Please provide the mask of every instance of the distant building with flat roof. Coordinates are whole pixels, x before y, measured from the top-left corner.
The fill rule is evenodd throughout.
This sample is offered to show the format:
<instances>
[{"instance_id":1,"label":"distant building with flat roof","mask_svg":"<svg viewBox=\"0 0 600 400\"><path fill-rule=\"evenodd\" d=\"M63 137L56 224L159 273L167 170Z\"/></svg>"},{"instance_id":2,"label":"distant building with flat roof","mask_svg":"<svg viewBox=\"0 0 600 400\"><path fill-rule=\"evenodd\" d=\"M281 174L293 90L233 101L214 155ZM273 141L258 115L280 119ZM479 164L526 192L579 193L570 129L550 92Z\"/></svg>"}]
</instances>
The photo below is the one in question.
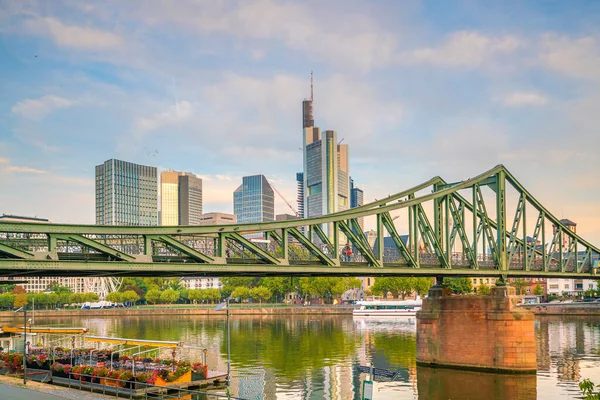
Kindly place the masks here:
<instances>
[{"instance_id":1,"label":"distant building with flat roof","mask_svg":"<svg viewBox=\"0 0 600 400\"><path fill-rule=\"evenodd\" d=\"M202 214L202 179L191 173L168 170L161 173L161 215L160 220L162 226L187 225L199 225Z\"/></svg>"},{"instance_id":2,"label":"distant building with flat roof","mask_svg":"<svg viewBox=\"0 0 600 400\"><path fill-rule=\"evenodd\" d=\"M234 199L234 213L237 217L237 223L244 223L271 222L275 220L274 207L274 191L264 175L255 175L251 176L246 176L242 178L242 184L235 191L233 195Z\"/></svg>"},{"instance_id":3,"label":"distant building with flat roof","mask_svg":"<svg viewBox=\"0 0 600 400\"><path fill-rule=\"evenodd\" d=\"M233 214L225 213L213 212L211 213L207 213L203 214L199 219L198 225L222 225L233 224L237 223L237 216Z\"/></svg>"}]
</instances>

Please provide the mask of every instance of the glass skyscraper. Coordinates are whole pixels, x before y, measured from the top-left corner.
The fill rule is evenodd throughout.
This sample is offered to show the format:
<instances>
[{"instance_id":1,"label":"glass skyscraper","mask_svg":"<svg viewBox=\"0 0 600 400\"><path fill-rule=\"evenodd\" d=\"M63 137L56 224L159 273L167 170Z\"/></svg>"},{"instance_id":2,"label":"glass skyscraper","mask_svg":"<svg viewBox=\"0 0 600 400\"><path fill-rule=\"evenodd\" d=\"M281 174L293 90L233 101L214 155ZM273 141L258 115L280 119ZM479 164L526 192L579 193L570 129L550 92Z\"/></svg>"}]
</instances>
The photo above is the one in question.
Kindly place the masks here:
<instances>
[{"instance_id":1,"label":"glass skyscraper","mask_svg":"<svg viewBox=\"0 0 600 400\"><path fill-rule=\"evenodd\" d=\"M96 180L95 184L96 190L96 224L104 225L156 226L158 222L157 187L157 167L145 166L115 159L111 159L96 167Z\"/></svg>"},{"instance_id":2,"label":"glass skyscraper","mask_svg":"<svg viewBox=\"0 0 600 400\"><path fill-rule=\"evenodd\" d=\"M274 192L264 175L256 175L243 177L243 183L234 192L234 213L237 217L237 223L243 223L269 222L275 220L274 203Z\"/></svg>"},{"instance_id":3,"label":"glass skyscraper","mask_svg":"<svg viewBox=\"0 0 600 400\"><path fill-rule=\"evenodd\" d=\"M202 211L202 180L195 175L190 173L173 171L169 170L161 173L161 226L188 225L199 225L201 221Z\"/></svg>"},{"instance_id":4,"label":"glass skyscraper","mask_svg":"<svg viewBox=\"0 0 600 400\"><path fill-rule=\"evenodd\" d=\"M350 207L350 191L348 146L339 142L335 131L331 130L320 132L319 128L314 126L314 119L312 113L312 99L303 101L303 159L304 163L303 174L304 181L302 186L304 199L303 203L304 217L309 218L346 210Z\"/></svg>"}]
</instances>

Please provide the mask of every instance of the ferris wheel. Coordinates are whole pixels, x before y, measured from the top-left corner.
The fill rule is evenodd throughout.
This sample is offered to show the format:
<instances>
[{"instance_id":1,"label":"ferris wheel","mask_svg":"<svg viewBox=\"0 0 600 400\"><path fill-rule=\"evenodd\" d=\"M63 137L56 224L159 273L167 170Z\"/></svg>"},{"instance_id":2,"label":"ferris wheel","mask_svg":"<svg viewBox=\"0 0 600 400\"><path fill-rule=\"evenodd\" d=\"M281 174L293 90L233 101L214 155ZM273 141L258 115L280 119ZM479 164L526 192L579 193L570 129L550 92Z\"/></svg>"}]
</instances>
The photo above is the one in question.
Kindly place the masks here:
<instances>
[{"instance_id":1,"label":"ferris wheel","mask_svg":"<svg viewBox=\"0 0 600 400\"><path fill-rule=\"evenodd\" d=\"M95 293L99 296L101 300L105 299L108 293L114 292L118 291L122 284L122 278L110 277L96 277L92 278L85 278L85 292L91 292Z\"/></svg>"}]
</instances>

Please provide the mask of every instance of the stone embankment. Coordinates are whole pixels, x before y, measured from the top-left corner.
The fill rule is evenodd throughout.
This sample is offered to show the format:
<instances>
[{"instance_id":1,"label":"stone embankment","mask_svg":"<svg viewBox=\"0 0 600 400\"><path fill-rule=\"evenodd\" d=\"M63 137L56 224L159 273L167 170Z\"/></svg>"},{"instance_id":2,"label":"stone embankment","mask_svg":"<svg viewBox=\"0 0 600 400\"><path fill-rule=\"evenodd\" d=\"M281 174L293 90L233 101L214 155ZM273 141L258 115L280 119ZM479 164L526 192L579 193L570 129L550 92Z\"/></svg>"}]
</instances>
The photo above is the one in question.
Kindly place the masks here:
<instances>
[{"instance_id":1,"label":"stone embankment","mask_svg":"<svg viewBox=\"0 0 600 400\"><path fill-rule=\"evenodd\" d=\"M536 315L554 315L577 316L600 316L600 303L544 303L540 304L521 305L520 307L531 310Z\"/></svg>"},{"instance_id":2,"label":"stone embankment","mask_svg":"<svg viewBox=\"0 0 600 400\"><path fill-rule=\"evenodd\" d=\"M82 309L70 310L35 310L35 316L40 318L63 317L81 317L140 316L148 315L157 316L185 316L189 315L225 317L225 310L215 311L213 307L190 307L186 308L164 307L159 306L154 308L122 308L91 310ZM298 306L296 307L232 307L230 310L230 315L296 315L352 315L352 307L334 306ZM17 316L23 316L22 312L16 313L9 311L0 312L0 319L11 319Z\"/></svg>"}]
</instances>

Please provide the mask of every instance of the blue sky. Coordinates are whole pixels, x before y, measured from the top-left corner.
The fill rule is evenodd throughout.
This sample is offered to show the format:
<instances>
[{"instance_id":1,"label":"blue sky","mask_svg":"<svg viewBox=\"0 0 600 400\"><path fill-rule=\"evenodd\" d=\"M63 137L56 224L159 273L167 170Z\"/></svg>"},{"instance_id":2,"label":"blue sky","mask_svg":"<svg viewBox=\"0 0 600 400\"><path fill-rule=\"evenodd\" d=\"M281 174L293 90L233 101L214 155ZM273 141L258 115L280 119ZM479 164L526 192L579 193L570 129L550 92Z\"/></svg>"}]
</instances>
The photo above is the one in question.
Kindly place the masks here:
<instances>
[{"instance_id":1,"label":"blue sky","mask_svg":"<svg viewBox=\"0 0 600 400\"><path fill-rule=\"evenodd\" d=\"M295 200L295 172L301 170L301 100L309 95L310 70L315 74L315 120L319 127L336 130L350 147L351 174L369 200L402 190L438 174L448 180L465 179L502 163L555 215L577 221L580 234L600 246L600 118L600 1L454 1L211 1L31 1L3 1L0 16L0 212L51 218L52 222L94 223L94 166L112 158L196 173L204 178L204 210L232 212L232 193L244 175L263 173L291 200ZM286 212L285 204L279 200L276 211Z\"/></svg>"}]
</instances>

